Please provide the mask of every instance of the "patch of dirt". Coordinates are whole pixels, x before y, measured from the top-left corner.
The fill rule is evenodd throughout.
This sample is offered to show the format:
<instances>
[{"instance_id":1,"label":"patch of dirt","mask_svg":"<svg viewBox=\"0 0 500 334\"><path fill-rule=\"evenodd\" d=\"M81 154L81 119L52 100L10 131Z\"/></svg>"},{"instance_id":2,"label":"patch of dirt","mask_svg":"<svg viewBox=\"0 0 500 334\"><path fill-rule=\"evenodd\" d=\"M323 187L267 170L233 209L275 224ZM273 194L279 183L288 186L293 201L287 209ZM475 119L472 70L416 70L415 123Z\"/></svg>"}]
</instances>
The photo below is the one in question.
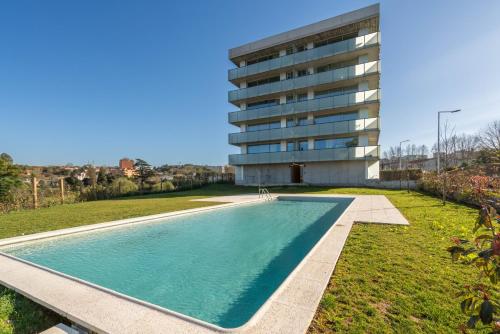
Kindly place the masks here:
<instances>
[{"instance_id":1,"label":"patch of dirt","mask_svg":"<svg viewBox=\"0 0 500 334\"><path fill-rule=\"evenodd\" d=\"M415 323L419 323L423 320L416 317L410 315L409 318L411 320L415 322Z\"/></svg>"},{"instance_id":2,"label":"patch of dirt","mask_svg":"<svg viewBox=\"0 0 500 334\"><path fill-rule=\"evenodd\" d=\"M381 301L381 302L374 304L373 307L377 309L381 314L385 316L388 312L388 308L391 306L390 303L389 303L385 301Z\"/></svg>"}]
</instances>

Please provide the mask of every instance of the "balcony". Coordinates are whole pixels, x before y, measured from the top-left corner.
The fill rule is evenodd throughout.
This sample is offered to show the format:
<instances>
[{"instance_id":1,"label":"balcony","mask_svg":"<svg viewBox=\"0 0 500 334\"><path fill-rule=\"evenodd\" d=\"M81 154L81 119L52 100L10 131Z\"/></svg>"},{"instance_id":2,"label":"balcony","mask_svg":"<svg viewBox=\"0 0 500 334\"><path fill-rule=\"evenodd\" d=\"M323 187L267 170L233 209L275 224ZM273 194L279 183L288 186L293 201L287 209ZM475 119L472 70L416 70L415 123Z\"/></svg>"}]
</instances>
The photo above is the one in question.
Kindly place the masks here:
<instances>
[{"instance_id":1,"label":"balcony","mask_svg":"<svg viewBox=\"0 0 500 334\"><path fill-rule=\"evenodd\" d=\"M236 145L245 143L282 140L330 135L351 133L374 130L380 130L379 118L367 118L365 119L360 119L308 125L258 131L234 133L229 134L229 144Z\"/></svg>"},{"instance_id":2,"label":"balcony","mask_svg":"<svg viewBox=\"0 0 500 334\"><path fill-rule=\"evenodd\" d=\"M338 148L317 150L295 151L265 153L247 154L237 154L229 155L229 165L235 165L269 164L288 163L319 162L326 161L366 160L377 159L379 158L379 146L362 146L358 147Z\"/></svg>"},{"instance_id":3,"label":"balcony","mask_svg":"<svg viewBox=\"0 0 500 334\"><path fill-rule=\"evenodd\" d=\"M381 96L380 88L366 91L359 92L309 100L299 102L275 105L273 106L233 112L228 113L229 123L235 123L244 122L250 120L263 119L273 117L279 117L322 110L327 110L335 108L346 107L379 101Z\"/></svg>"},{"instance_id":4,"label":"balcony","mask_svg":"<svg viewBox=\"0 0 500 334\"><path fill-rule=\"evenodd\" d=\"M229 70L228 74L228 78L230 81L265 72L308 62L360 49L378 44L380 41L380 32L376 32L370 34L347 40L307 50L254 64Z\"/></svg>"},{"instance_id":5,"label":"balcony","mask_svg":"<svg viewBox=\"0 0 500 334\"><path fill-rule=\"evenodd\" d=\"M246 99L298 89L326 84L338 81L351 79L364 76L370 74L380 72L380 61L373 61L371 62L365 63L328 71L303 76L292 79L279 81L252 87L229 91L228 96L229 102L234 102Z\"/></svg>"}]
</instances>

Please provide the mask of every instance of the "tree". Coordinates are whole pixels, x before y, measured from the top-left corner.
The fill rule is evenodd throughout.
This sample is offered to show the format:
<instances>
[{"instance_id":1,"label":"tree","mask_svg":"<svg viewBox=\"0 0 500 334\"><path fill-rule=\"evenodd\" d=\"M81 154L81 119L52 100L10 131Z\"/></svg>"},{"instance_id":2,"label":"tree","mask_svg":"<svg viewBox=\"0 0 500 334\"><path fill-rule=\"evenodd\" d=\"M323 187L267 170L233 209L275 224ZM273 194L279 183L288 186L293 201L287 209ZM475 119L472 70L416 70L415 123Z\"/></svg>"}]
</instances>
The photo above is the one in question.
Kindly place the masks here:
<instances>
[{"instance_id":1,"label":"tree","mask_svg":"<svg viewBox=\"0 0 500 334\"><path fill-rule=\"evenodd\" d=\"M496 120L489 124L488 124L484 130L482 130L479 136L479 142L482 148L487 150L496 151L496 152L500 151L500 120Z\"/></svg>"},{"instance_id":2,"label":"tree","mask_svg":"<svg viewBox=\"0 0 500 334\"><path fill-rule=\"evenodd\" d=\"M97 184L103 185L107 185L108 183L107 175L106 171L104 167L101 167L99 170L97 177Z\"/></svg>"},{"instance_id":3,"label":"tree","mask_svg":"<svg viewBox=\"0 0 500 334\"><path fill-rule=\"evenodd\" d=\"M121 195L137 191L138 189L137 185L132 181L125 177L120 177L115 179L114 179L110 186L112 194L117 195Z\"/></svg>"},{"instance_id":4,"label":"tree","mask_svg":"<svg viewBox=\"0 0 500 334\"><path fill-rule=\"evenodd\" d=\"M86 171L87 177L84 181L85 184L91 186L95 186L97 181L97 178L95 166L89 165L87 166L86 167Z\"/></svg>"},{"instance_id":5,"label":"tree","mask_svg":"<svg viewBox=\"0 0 500 334\"><path fill-rule=\"evenodd\" d=\"M150 164L145 161L142 159L136 159L136 161L134 165L135 168L137 173L136 177L139 181L140 182L140 186L141 192L144 188L144 182L149 178L154 175L154 172Z\"/></svg>"},{"instance_id":6,"label":"tree","mask_svg":"<svg viewBox=\"0 0 500 334\"><path fill-rule=\"evenodd\" d=\"M5 200L11 191L15 188L19 187L22 183L20 177L21 172L19 168L13 164L12 158L6 153L2 153L0 156L0 201Z\"/></svg>"},{"instance_id":7,"label":"tree","mask_svg":"<svg viewBox=\"0 0 500 334\"><path fill-rule=\"evenodd\" d=\"M0 155L0 159L2 159L10 163L11 164L13 164L13 160L11 156L9 154L5 153L1 153Z\"/></svg>"}]
</instances>

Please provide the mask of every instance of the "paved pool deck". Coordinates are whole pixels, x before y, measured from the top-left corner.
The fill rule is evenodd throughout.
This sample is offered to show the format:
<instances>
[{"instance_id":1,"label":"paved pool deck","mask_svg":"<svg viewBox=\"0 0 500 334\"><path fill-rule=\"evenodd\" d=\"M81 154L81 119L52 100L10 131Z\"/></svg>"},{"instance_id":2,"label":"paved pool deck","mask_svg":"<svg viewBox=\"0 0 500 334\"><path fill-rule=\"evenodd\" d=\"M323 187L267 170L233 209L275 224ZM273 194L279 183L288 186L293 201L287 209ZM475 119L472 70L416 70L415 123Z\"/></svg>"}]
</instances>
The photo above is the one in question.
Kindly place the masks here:
<instances>
[{"instance_id":1,"label":"paved pool deck","mask_svg":"<svg viewBox=\"0 0 500 334\"><path fill-rule=\"evenodd\" d=\"M251 319L244 326L234 329L225 329L189 317L115 292L23 261L0 252L0 284L8 287L80 325L98 333L221 333L225 332L246 333L305 333L309 326L332 274L352 226L355 222L405 225L409 223L384 195L315 195L293 194L273 194L273 197L283 196L304 197L349 197L354 198L352 203L281 285ZM91 225L0 240L1 246L76 233L83 233L100 229L116 228L126 224L139 224L145 221L158 220L170 217L265 200L257 195L236 195L200 199L201 201L220 202L224 204L163 214Z\"/></svg>"}]
</instances>

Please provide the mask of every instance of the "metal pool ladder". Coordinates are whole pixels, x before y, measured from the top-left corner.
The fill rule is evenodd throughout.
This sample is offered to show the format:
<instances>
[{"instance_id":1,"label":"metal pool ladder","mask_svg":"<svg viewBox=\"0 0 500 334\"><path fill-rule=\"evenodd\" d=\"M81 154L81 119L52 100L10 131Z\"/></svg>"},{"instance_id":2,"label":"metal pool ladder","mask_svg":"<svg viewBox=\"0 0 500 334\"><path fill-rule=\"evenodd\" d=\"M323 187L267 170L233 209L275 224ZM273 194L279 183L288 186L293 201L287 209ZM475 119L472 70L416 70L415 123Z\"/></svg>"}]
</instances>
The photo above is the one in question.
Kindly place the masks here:
<instances>
[{"instance_id":1,"label":"metal pool ladder","mask_svg":"<svg viewBox=\"0 0 500 334\"><path fill-rule=\"evenodd\" d=\"M263 187L262 188L259 184L259 198L263 197L267 200L273 200L273 198L267 188Z\"/></svg>"}]
</instances>

